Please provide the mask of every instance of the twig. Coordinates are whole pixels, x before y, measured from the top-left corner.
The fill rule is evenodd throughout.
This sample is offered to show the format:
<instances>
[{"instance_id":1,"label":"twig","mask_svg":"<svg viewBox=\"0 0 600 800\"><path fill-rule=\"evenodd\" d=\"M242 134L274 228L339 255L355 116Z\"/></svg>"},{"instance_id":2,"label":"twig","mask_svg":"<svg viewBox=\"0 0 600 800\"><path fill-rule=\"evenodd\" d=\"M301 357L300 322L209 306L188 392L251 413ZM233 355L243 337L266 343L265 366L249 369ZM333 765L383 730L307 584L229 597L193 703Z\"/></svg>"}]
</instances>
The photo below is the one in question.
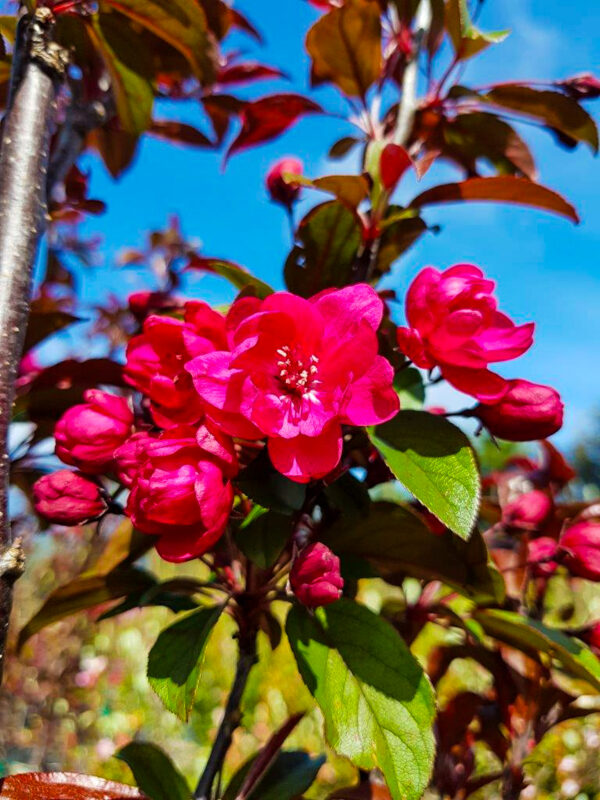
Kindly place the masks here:
<instances>
[{"instance_id":1,"label":"twig","mask_svg":"<svg viewBox=\"0 0 600 800\"><path fill-rule=\"evenodd\" d=\"M402 84L402 97L399 107L397 121L393 136L393 143L404 146L407 142L411 132L417 107L418 62L421 49L431 26L432 18L431 0L421 0L415 18L414 44L412 57L405 69Z\"/></svg>"},{"instance_id":2,"label":"twig","mask_svg":"<svg viewBox=\"0 0 600 800\"><path fill-rule=\"evenodd\" d=\"M239 724L241 716L240 704L250 671L257 660L256 647L257 630L253 629L244 634L240 631L238 660L233 685L226 705L224 714L207 763L203 773L200 778L194 794L194 800L210 800L212 787L216 776L221 769L226 754L232 740L233 732Z\"/></svg>"},{"instance_id":3,"label":"twig","mask_svg":"<svg viewBox=\"0 0 600 800\"><path fill-rule=\"evenodd\" d=\"M63 77L67 61L65 51L53 42L54 17L48 8L39 8L34 14L23 16L19 22L8 110L4 120L0 154L0 335L2 339L2 359L0 363L0 678L2 670L4 650L12 601L12 587L22 568L22 557L17 542L13 542L8 516L7 502L10 463L7 451L7 438L11 417L15 382L22 353L29 306L32 273L39 237L45 225L46 209L45 181L47 169L51 128L57 84Z\"/></svg>"}]
</instances>

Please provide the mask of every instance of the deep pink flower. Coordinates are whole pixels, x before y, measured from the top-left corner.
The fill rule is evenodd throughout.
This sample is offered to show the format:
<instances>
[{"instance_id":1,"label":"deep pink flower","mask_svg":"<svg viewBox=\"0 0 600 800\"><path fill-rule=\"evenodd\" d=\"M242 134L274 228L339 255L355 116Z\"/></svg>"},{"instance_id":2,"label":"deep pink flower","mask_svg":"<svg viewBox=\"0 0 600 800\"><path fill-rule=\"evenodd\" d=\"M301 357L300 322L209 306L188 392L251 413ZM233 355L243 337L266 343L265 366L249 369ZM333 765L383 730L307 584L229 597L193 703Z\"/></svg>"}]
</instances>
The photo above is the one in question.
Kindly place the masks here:
<instances>
[{"instance_id":1,"label":"deep pink flower","mask_svg":"<svg viewBox=\"0 0 600 800\"><path fill-rule=\"evenodd\" d=\"M543 491L534 490L519 495L518 497L504 506L502 510L502 521L508 525L531 530L538 528L546 522L553 512L553 502L551 497Z\"/></svg>"},{"instance_id":2,"label":"deep pink flower","mask_svg":"<svg viewBox=\"0 0 600 800\"><path fill-rule=\"evenodd\" d=\"M564 406L558 392L551 387L535 384L524 380L516 379L507 382L507 389L503 397L496 403L478 405L473 413L494 436L510 441L530 441L545 438L557 432L562 427Z\"/></svg>"},{"instance_id":3,"label":"deep pink flower","mask_svg":"<svg viewBox=\"0 0 600 800\"><path fill-rule=\"evenodd\" d=\"M509 360L520 356L531 346L534 328L533 322L517 327L511 319L497 309L497 301L493 294L495 284L476 266L460 264L441 272L431 267L423 269L411 284L406 297L406 314L409 327L398 327L398 343L400 348L418 367L429 369L438 366L444 378L459 390L486 402L496 401L505 393L508 383L503 377L489 370L488 364Z\"/></svg>"},{"instance_id":4,"label":"deep pink flower","mask_svg":"<svg viewBox=\"0 0 600 800\"><path fill-rule=\"evenodd\" d=\"M207 405L207 414L231 435L246 438L268 437L269 454L275 467L294 481L303 482L326 475L338 465L342 450L342 425L373 425L388 420L398 411L399 402L393 387L393 369L386 359L378 355L377 329L383 315L383 303L371 287L361 284L339 290L328 290L308 300L281 291L266 298L255 312L241 318L231 336L232 352L217 352L198 357L187 365L199 394ZM234 317L238 314L235 303L231 312ZM248 428L250 423L255 429L254 436Z\"/></svg>"},{"instance_id":5,"label":"deep pink flower","mask_svg":"<svg viewBox=\"0 0 600 800\"><path fill-rule=\"evenodd\" d=\"M573 575L595 581L600 581L600 522L584 521L575 524L564 533L559 542L559 547L563 555L564 563Z\"/></svg>"},{"instance_id":6,"label":"deep pink flower","mask_svg":"<svg viewBox=\"0 0 600 800\"><path fill-rule=\"evenodd\" d=\"M289 156L281 159L274 164L269 170L266 177L266 183L267 189L273 201L289 208L295 203L300 194L301 188L298 183L287 183L284 179L284 173L296 175L301 175L303 171L303 163L297 158Z\"/></svg>"},{"instance_id":7,"label":"deep pink flower","mask_svg":"<svg viewBox=\"0 0 600 800\"><path fill-rule=\"evenodd\" d=\"M156 439L147 440L143 446L143 459L133 481L126 510L136 527L143 532L159 536L156 549L165 560L179 562L195 558L210 549L222 535L230 515L233 499L233 490L228 480L238 469L232 441L223 435L215 435L204 426L197 429L187 426L181 426L164 432Z\"/></svg>"},{"instance_id":8,"label":"deep pink flower","mask_svg":"<svg viewBox=\"0 0 600 800\"><path fill-rule=\"evenodd\" d=\"M157 425L166 428L181 424L193 424L203 418L203 404L194 389L190 376L185 369L185 364L196 356L226 347L225 318L204 302L186 302L184 320L163 316L152 315L145 320L142 334L130 340L127 350L127 361L124 374L126 381L150 398L152 414Z\"/></svg>"},{"instance_id":9,"label":"deep pink flower","mask_svg":"<svg viewBox=\"0 0 600 800\"><path fill-rule=\"evenodd\" d=\"M290 574L290 584L293 591L300 602L310 608L327 605L338 600L341 596L344 583L340 573L340 560L330 549L319 541L310 545L300 552L293 564Z\"/></svg>"},{"instance_id":10,"label":"deep pink flower","mask_svg":"<svg viewBox=\"0 0 600 800\"><path fill-rule=\"evenodd\" d=\"M558 552L558 546L556 541L549 537L539 537L528 542L527 560L527 564L535 577L547 577L553 574L557 568L558 564L557 558Z\"/></svg>"},{"instance_id":11,"label":"deep pink flower","mask_svg":"<svg viewBox=\"0 0 600 800\"><path fill-rule=\"evenodd\" d=\"M144 431L134 433L118 448L114 452L115 471L119 479L125 486L130 487L133 483L142 462L145 456L146 445L157 438Z\"/></svg>"},{"instance_id":12,"label":"deep pink flower","mask_svg":"<svg viewBox=\"0 0 600 800\"><path fill-rule=\"evenodd\" d=\"M42 477L33 485L33 503L37 512L52 522L65 525L77 525L89 520L96 518L106 511L107 506L100 486L90 479L79 473L69 470L63 469Z\"/></svg>"},{"instance_id":13,"label":"deep pink flower","mask_svg":"<svg viewBox=\"0 0 600 800\"><path fill-rule=\"evenodd\" d=\"M114 452L131 434L134 417L127 399L95 389L89 389L84 394L85 403L76 405L66 411L55 426L56 454L64 463L76 466L84 472L91 473L99 473L107 470L112 466Z\"/></svg>"}]
</instances>

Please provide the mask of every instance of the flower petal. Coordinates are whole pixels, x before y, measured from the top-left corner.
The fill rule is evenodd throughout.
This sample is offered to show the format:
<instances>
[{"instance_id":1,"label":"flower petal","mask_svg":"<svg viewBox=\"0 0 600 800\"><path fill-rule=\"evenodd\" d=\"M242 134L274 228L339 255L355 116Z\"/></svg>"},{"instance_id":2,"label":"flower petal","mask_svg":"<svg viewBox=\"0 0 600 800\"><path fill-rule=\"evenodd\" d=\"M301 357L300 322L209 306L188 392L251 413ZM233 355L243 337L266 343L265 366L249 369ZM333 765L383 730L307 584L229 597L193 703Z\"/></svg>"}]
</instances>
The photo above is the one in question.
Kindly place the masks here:
<instances>
[{"instance_id":1,"label":"flower petal","mask_svg":"<svg viewBox=\"0 0 600 800\"><path fill-rule=\"evenodd\" d=\"M340 425L332 422L320 435L315 437L299 436L292 439L272 438L268 439L268 451L272 462L276 469L284 475L299 483L306 483L311 480L323 477L336 467L341 457L342 449L342 438Z\"/></svg>"}]
</instances>

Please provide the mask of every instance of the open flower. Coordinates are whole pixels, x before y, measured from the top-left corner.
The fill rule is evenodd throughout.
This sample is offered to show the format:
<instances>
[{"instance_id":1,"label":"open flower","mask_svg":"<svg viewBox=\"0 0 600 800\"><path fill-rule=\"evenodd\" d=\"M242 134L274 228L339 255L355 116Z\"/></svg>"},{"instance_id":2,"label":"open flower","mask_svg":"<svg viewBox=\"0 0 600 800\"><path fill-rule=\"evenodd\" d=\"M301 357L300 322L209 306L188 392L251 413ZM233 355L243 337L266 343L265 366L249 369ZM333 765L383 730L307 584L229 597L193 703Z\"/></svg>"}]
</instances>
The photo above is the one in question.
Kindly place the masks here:
<instances>
[{"instance_id":1,"label":"open flower","mask_svg":"<svg viewBox=\"0 0 600 800\"><path fill-rule=\"evenodd\" d=\"M209 550L221 536L227 523L233 502L233 490L228 480L238 470L232 441L221 435L215 435L203 425L197 429L187 426L181 426L164 432L156 440L148 437L143 444L143 454L139 469L133 479L126 510L136 527L143 532L159 536L156 549L165 560L176 562L189 560Z\"/></svg>"},{"instance_id":2,"label":"open flower","mask_svg":"<svg viewBox=\"0 0 600 800\"><path fill-rule=\"evenodd\" d=\"M145 320L142 334L130 340L127 350L127 360L124 376L128 383L147 395L151 402L151 409L154 420L160 427L167 428L182 424L192 424L201 420L203 416L203 404L194 389L190 375L185 371L185 364L193 357L226 347L225 318L205 303L195 301L186 303L184 320L164 316L152 315Z\"/></svg>"},{"instance_id":3,"label":"open flower","mask_svg":"<svg viewBox=\"0 0 600 800\"><path fill-rule=\"evenodd\" d=\"M286 476L300 483L324 476L338 465L342 450L342 425L373 425L389 420L398 410L399 402L393 387L393 369L386 359L378 355L377 329L382 319L383 303L373 289L363 283L338 290L327 290L309 300L284 292L272 294L247 315L242 314L231 334L231 352L217 352L197 357L186 366L207 409L207 414L233 436L248 437L248 422L256 431L250 438L267 437L269 454L275 467ZM237 313L235 303L230 313L236 318Z\"/></svg>"},{"instance_id":4,"label":"open flower","mask_svg":"<svg viewBox=\"0 0 600 800\"><path fill-rule=\"evenodd\" d=\"M444 378L457 389L471 395L484 402L494 402L502 397L508 386L508 381L488 368L489 364L513 359L523 354L532 344L534 323L516 326L511 319L497 309L497 301L493 294L495 284L475 265L459 264L442 272L429 266L419 273L409 288L406 299L406 314L409 327L398 327L398 343L400 348L417 366L427 369L439 367Z\"/></svg>"}]
</instances>

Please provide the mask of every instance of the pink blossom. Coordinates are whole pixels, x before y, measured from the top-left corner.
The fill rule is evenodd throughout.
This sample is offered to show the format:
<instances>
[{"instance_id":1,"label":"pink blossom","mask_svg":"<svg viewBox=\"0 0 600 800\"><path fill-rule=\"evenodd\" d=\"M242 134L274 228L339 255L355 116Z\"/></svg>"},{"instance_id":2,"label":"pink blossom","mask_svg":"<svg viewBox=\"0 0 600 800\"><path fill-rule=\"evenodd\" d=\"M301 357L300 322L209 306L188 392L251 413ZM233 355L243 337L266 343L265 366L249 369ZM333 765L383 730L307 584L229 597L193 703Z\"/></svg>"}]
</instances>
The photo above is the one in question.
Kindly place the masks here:
<instances>
[{"instance_id":1,"label":"pink blossom","mask_svg":"<svg viewBox=\"0 0 600 800\"><path fill-rule=\"evenodd\" d=\"M238 469L232 441L226 436L214 434L203 425L197 429L187 426L180 426L164 432L157 438L146 440L143 449L143 459L133 480L126 511L137 528L143 532L158 536L157 551L166 561L179 562L195 558L210 549L222 535L230 515L233 499L233 490L228 480Z\"/></svg>"},{"instance_id":2,"label":"pink blossom","mask_svg":"<svg viewBox=\"0 0 600 800\"><path fill-rule=\"evenodd\" d=\"M474 414L485 426L490 433L508 441L529 441L545 438L557 432L562 427L564 407L558 392L551 387L535 384L525 380L516 379L507 382L507 387L504 395L499 401L492 403L482 403L475 409Z\"/></svg>"},{"instance_id":3,"label":"pink blossom","mask_svg":"<svg viewBox=\"0 0 600 800\"><path fill-rule=\"evenodd\" d=\"M532 573L536 577L548 577L554 573L558 566L557 556L558 548L557 542L553 539L549 537L539 537L528 542L527 559L527 563Z\"/></svg>"},{"instance_id":4,"label":"pink blossom","mask_svg":"<svg viewBox=\"0 0 600 800\"><path fill-rule=\"evenodd\" d=\"M199 355L226 347L225 318L204 302L186 302L184 320L163 316L152 315L145 320L142 334L130 340L127 350L127 361L124 374L128 383L149 397L154 421L161 427L166 428L181 424L193 424L203 418L203 404L194 389L190 376L185 369L186 362Z\"/></svg>"},{"instance_id":5,"label":"pink blossom","mask_svg":"<svg viewBox=\"0 0 600 800\"><path fill-rule=\"evenodd\" d=\"M398 343L400 348L417 366L427 369L439 367L444 378L457 389L471 395L484 402L493 402L501 398L507 389L508 381L488 368L490 363L506 361L520 356L532 345L534 323L516 326L511 319L497 309L497 301L493 294L495 283L485 278L481 270L474 265L458 264L442 272L429 266L419 273L409 288L406 299L406 314L409 327L398 327Z\"/></svg>"},{"instance_id":6,"label":"pink blossom","mask_svg":"<svg viewBox=\"0 0 600 800\"><path fill-rule=\"evenodd\" d=\"M187 365L197 390L207 407L207 414L229 434L244 438L268 438L269 455L276 469L297 482L323 477L337 466L342 453L342 425L374 425L388 420L398 411L399 402L393 387L393 369L386 359L378 355L377 329L382 319L383 303L372 288L363 283L338 290L327 290L309 300L284 292L269 295L257 308L246 307L250 314L239 314L235 303L230 313L237 323L231 334L231 352L222 351L200 356Z\"/></svg>"},{"instance_id":7,"label":"pink blossom","mask_svg":"<svg viewBox=\"0 0 600 800\"><path fill-rule=\"evenodd\" d=\"M76 525L98 517L106 511L107 505L100 486L92 480L79 473L70 470L63 469L41 477L33 486L33 503L37 512L52 522L67 525Z\"/></svg>"},{"instance_id":8,"label":"pink blossom","mask_svg":"<svg viewBox=\"0 0 600 800\"><path fill-rule=\"evenodd\" d=\"M563 555L564 563L573 575L595 581L600 581L600 522L588 521L582 521L569 528L562 536L559 542L559 548Z\"/></svg>"},{"instance_id":9,"label":"pink blossom","mask_svg":"<svg viewBox=\"0 0 600 800\"><path fill-rule=\"evenodd\" d=\"M330 549L319 541L310 545L300 552L294 563L290 573L290 584L294 593L300 602L308 607L312 608L329 604L338 600L341 596L344 583L340 573L340 560Z\"/></svg>"},{"instance_id":10,"label":"pink blossom","mask_svg":"<svg viewBox=\"0 0 600 800\"><path fill-rule=\"evenodd\" d=\"M109 470L112 464L114 451L128 438L131 433L134 418L127 399L92 388L84 393L85 404L77 404L66 411L55 426L56 454L64 463L76 466L84 472L91 473L99 473Z\"/></svg>"},{"instance_id":11,"label":"pink blossom","mask_svg":"<svg viewBox=\"0 0 600 800\"><path fill-rule=\"evenodd\" d=\"M551 497L546 493L540 490L534 490L521 494L502 508L502 521L508 525L532 530L544 524L553 513L553 502Z\"/></svg>"},{"instance_id":12,"label":"pink blossom","mask_svg":"<svg viewBox=\"0 0 600 800\"><path fill-rule=\"evenodd\" d=\"M131 436L118 448L114 452L115 471L119 479L125 486L130 487L133 483L145 455L146 445L156 438L145 431L140 431L135 433Z\"/></svg>"},{"instance_id":13,"label":"pink blossom","mask_svg":"<svg viewBox=\"0 0 600 800\"><path fill-rule=\"evenodd\" d=\"M273 201L289 208L295 203L300 194L301 188L299 184L294 182L288 183L284 178L285 173L296 175L301 175L303 171L303 163L297 158L290 156L279 159L269 170L266 177L266 183L267 189Z\"/></svg>"}]
</instances>

